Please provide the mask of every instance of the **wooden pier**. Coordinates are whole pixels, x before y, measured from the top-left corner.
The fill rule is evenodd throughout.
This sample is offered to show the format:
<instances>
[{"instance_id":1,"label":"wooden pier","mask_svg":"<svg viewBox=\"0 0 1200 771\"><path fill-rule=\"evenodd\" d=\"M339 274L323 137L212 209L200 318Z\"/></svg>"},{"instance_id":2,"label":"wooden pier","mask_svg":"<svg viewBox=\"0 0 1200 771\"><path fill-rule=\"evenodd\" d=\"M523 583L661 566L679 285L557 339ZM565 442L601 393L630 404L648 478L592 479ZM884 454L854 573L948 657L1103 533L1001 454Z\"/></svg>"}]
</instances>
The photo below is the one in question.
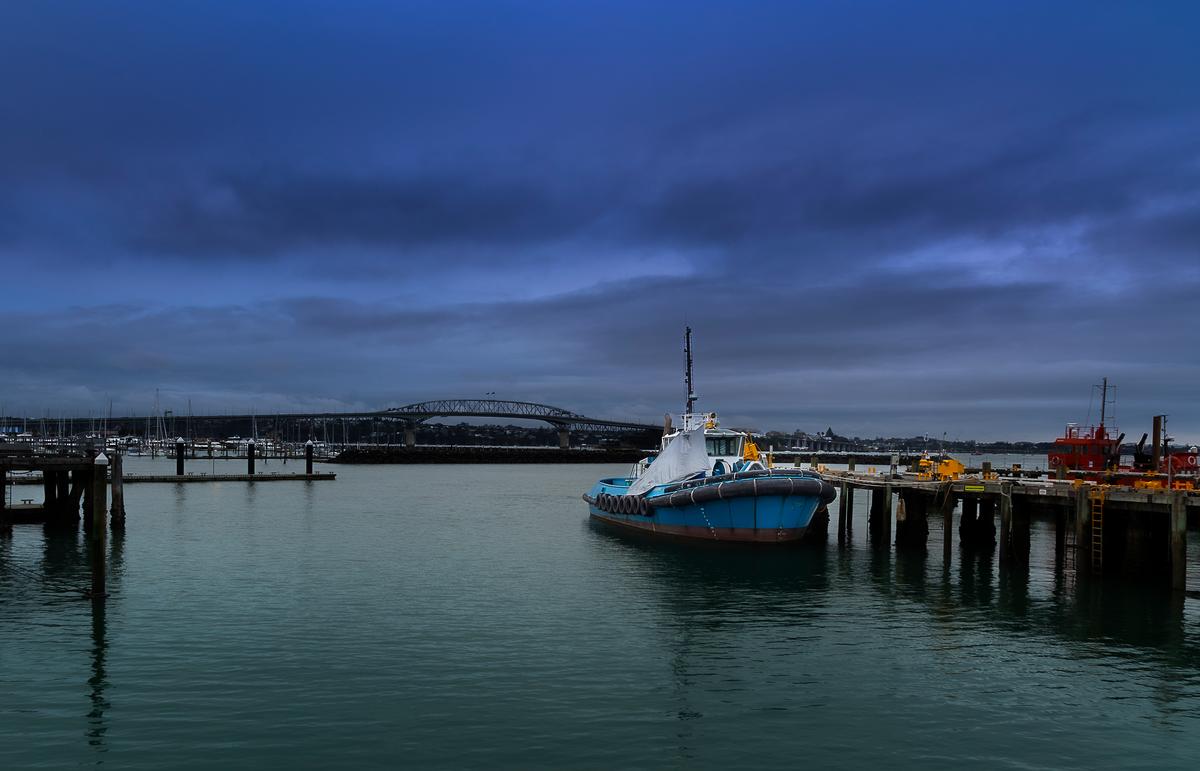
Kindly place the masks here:
<instances>
[{"instance_id":1,"label":"wooden pier","mask_svg":"<svg viewBox=\"0 0 1200 771\"><path fill-rule=\"evenodd\" d=\"M48 455L18 449L0 453L0 537L8 535L14 523L43 523L48 527L76 529L81 522L89 537L89 553L92 564L92 583L90 595L94 603L102 603L106 593L105 547L109 526L117 533L125 529L124 484L129 483L162 483L307 481L334 480L334 473L315 473L313 469L313 444L306 445L306 473L278 474L255 474L253 444L248 454L246 474L184 474L182 451L178 454L176 475L124 475L122 455L115 454L111 459L102 452L84 450L70 454ZM37 503L33 495L25 497L15 492L17 485L41 484L42 490L41 502ZM11 472L23 472L23 476L10 478ZM14 492L10 503L10 486Z\"/></svg>"},{"instance_id":2,"label":"wooden pier","mask_svg":"<svg viewBox=\"0 0 1200 771\"><path fill-rule=\"evenodd\" d=\"M1071 558L1078 573L1143 578L1160 581L1179 591L1186 589L1187 511L1200 512L1200 491L1141 489L1059 480L1036 480L992 475L944 481L920 480L913 474L873 474L826 470L823 475L839 488L838 541L847 544L852 537L853 498L858 490L869 496L868 540L874 545L891 547L893 519L895 524L894 544L897 550L926 548L929 516L941 516L944 530L944 558L948 567L952 558L955 512L959 513L958 536L962 548L990 549L998 545L1001 564L1028 565L1031 518L1038 515L1054 519L1056 566L1063 567Z\"/></svg>"}]
</instances>

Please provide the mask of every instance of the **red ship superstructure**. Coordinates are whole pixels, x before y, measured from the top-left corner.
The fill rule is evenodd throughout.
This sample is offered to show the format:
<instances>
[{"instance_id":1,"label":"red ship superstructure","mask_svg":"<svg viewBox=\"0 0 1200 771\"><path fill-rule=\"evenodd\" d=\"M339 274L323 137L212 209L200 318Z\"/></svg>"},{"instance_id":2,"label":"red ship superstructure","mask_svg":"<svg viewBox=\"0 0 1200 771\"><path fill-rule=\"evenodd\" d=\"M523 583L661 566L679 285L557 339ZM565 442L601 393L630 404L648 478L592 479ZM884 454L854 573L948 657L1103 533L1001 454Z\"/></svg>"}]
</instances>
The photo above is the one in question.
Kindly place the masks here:
<instances>
[{"instance_id":1,"label":"red ship superstructure","mask_svg":"<svg viewBox=\"0 0 1200 771\"><path fill-rule=\"evenodd\" d=\"M1099 425L1083 427L1076 424L1068 424L1062 437L1057 438L1048 453L1049 468L1060 475L1090 481L1143 488L1166 488L1195 489L1200 468L1200 453L1195 446L1185 450L1170 451L1168 447L1170 440L1165 431L1166 415L1154 416L1152 451L1147 452L1145 446L1149 434L1144 434L1134 449L1132 465L1121 465L1121 444L1125 434L1114 436L1115 430L1106 426L1108 399L1108 383L1105 377L1101 386L1101 413Z\"/></svg>"}]
</instances>

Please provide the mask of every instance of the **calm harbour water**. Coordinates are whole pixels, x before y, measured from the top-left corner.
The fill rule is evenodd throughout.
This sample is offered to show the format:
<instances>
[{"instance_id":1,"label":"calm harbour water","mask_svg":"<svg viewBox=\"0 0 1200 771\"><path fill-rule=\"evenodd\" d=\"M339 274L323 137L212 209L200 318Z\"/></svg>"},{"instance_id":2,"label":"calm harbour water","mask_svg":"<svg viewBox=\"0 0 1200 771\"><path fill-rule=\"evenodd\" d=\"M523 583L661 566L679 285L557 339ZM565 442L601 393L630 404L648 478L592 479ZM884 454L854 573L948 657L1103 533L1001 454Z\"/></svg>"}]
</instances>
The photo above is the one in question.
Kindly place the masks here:
<instances>
[{"instance_id":1,"label":"calm harbour water","mask_svg":"<svg viewBox=\"0 0 1200 771\"><path fill-rule=\"evenodd\" d=\"M1074 582L1054 575L1052 525L1036 520L1030 570L1000 570L993 555L965 558L956 548L949 572L942 566L941 520L931 520L927 555L874 552L866 545L866 500L858 495L853 545L778 550L690 548L631 540L590 526L580 496L598 476L626 471L605 466L339 466L337 482L129 486L127 534L111 540L110 598L102 618L77 596L89 578L84 536L47 535L39 526L17 526L13 538L0 540L0 769L104 765L120 768L512 767L649 768L802 767L1193 768L1200 757L1200 601L1148 587ZM172 462L133 458L127 471L170 470ZM217 462L215 469L240 470L244 462ZM212 463L195 460L188 470L210 471ZM1197 533L1191 533L1191 559L1197 565ZM274 460L262 471L294 470Z\"/></svg>"}]
</instances>

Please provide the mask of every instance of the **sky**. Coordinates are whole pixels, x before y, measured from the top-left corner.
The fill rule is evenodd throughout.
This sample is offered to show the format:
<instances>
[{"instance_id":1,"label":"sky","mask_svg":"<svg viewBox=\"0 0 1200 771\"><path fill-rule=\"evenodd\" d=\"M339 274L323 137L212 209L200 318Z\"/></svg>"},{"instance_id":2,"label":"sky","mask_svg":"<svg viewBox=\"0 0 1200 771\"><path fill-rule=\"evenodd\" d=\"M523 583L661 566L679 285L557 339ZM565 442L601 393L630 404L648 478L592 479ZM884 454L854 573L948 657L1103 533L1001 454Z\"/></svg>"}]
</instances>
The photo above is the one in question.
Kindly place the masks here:
<instances>
[{"instance_id":1,"label":"sky","mask_svg":"<svg viewBox=\"0 0 1200 771\"><path fill-rule=\"evenodd\" d=\"M1136 437L1162 412L1179 439L1200 442L1200 45L1200 5L1190 2L775 2L537 1L325 2L62 2L0 4L0 414L53 415L147 414L158 392L163 408L211 413L373 409L438 398L496 396L547 403L597 417L655 422L682 409L683 327L694 328L698 408L719 411L725 423L770 430L1045 440L1099 412L1092 384L1111 379L1118 425Z\"/></svg>"}]
</instances>

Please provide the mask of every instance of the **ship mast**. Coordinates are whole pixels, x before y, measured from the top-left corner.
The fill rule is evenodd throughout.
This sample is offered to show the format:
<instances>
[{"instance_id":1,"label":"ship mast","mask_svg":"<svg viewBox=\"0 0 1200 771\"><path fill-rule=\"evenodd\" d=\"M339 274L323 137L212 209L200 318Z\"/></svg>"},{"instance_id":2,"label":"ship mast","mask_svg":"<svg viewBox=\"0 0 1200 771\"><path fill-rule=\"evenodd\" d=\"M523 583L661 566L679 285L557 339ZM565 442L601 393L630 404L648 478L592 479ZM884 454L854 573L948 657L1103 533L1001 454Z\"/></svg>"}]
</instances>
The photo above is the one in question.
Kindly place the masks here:
<instances>
[{"instance_id":1,"label":"ship mast","mask_svg":"<svg viewBox=\"0 0 1200 771\"><path fill-rule=\"evenodd\" d=\"M1102 430L1105 425L1107 398L1107 379L1105 376L1102 380L1102 400L1101 407L1100 426Z\"/></svg>"},{"instance_id":2,"label":"ship mast","mask_svg":"<svg viewBox=\"0 0 1200 771\"><path fill-rule=\"evenodd\" d=\"M685 415L692 414L696 397L693 389L692 368L691 333L691 327L687 326L685 336L685 348L686 368L685 381L687 392Z\"/></svg>"}]
</instances>

